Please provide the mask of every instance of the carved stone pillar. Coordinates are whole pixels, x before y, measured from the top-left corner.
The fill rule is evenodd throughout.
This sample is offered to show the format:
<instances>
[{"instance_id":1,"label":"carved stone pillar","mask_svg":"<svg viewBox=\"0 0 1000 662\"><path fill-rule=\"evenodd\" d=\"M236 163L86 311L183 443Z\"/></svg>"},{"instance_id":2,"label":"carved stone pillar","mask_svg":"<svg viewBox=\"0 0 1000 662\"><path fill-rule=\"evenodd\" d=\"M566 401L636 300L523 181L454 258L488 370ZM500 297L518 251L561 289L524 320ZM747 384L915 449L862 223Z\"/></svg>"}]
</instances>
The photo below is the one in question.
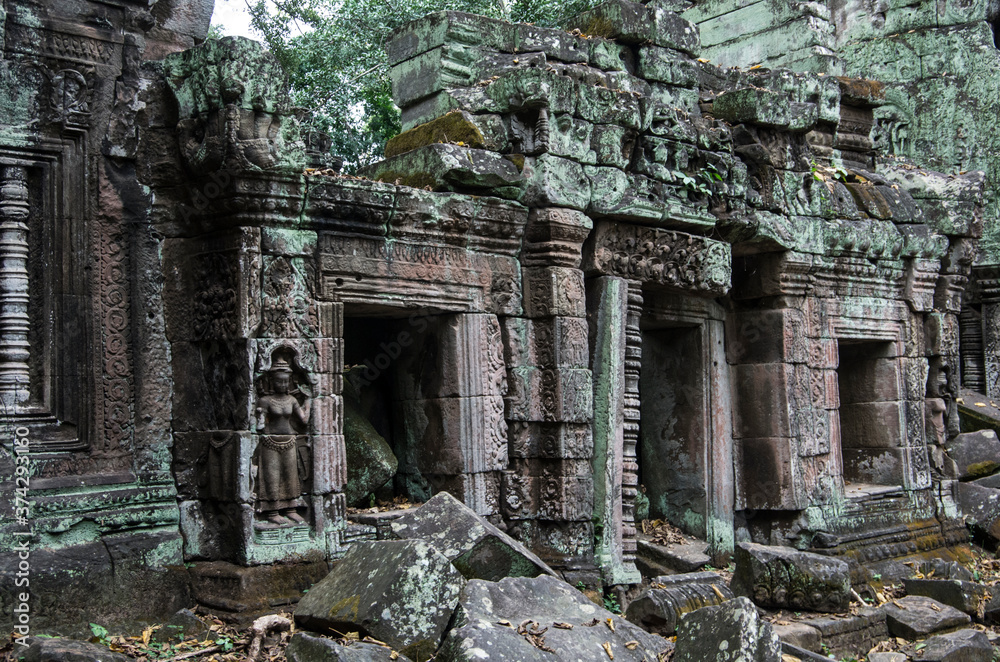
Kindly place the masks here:
<instances>
[{"instance_id":1,"label":"carved stone pillar","mask_svg":"<svg viewBox=\"0 0 1000 662\"><path fill-rule=\"evenodd\" d=\"M639 380L641 367L642 341L639 325L643 300L640 282L629 280L628 285L628 296L626 320L623 419L622 490L622 545L623 561L627 564L634 563L636 551L636 531L634 515L635 501L638 485L638 466L636 449L639 438L640 420L640 405Z\"/></svg>"},{"instance_id":2,"label":"carved stone pillar","mask_svg":"<svg viewBox=\"0 0 1000 662\"><path fill-rule=\"evenodd\" d=\"M2 183L0 187L0 399L6 408L24 405L30 397L28 361L29 357L28 276L27 266L28 254L28 227L26 223L29 212L28 193L25 168L16 166L5 166L2 172Z\"/></svg>"}]
</instances>

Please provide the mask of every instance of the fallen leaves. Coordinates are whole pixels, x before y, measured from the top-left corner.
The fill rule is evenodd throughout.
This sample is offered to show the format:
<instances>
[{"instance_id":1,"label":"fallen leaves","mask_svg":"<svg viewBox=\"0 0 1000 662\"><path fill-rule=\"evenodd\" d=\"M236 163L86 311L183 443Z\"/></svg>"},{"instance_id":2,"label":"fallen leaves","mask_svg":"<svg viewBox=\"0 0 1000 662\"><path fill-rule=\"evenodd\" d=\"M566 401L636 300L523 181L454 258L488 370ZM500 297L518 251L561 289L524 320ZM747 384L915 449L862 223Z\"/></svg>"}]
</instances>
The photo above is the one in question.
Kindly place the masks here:
<instances>
[{"instance_id":1,"label":"fallen leaves","mask_svg":"<svg viewBox=\"0 0 1000 662\"><path fill-rule=\"evenodd\" d=\"M609 659L614 660L614 655L610 643L610 642L605 641L602 646Z\"/></svg>"}]
</instances>

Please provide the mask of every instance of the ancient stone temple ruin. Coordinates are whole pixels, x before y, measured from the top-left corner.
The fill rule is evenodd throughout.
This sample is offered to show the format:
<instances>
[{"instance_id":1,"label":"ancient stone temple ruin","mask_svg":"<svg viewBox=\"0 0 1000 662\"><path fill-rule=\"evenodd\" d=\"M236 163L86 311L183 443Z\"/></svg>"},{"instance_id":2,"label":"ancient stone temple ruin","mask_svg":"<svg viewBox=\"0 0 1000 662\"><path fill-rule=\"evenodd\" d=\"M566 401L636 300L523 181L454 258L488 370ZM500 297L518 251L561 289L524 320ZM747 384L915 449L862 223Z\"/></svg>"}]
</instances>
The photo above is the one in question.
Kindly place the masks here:
<instances>
[{"instance_id":1,"label":"ancient stone temple ruin","mask_svg":"<svg viewBox=\"0 0 1000 662\"><path fill-rule=\"evenodd\" d=\"M733 0L695 3L610 1L554 30L443 11L411 23L387 44L394 92L405 129L358 178L324 168L323 137L308 130L308 110L291 107L284 71L260 44L239 38L205 40L212 7L209 0L6 0L0 76L0 398L4 403L2 549L31 532L33 614L57 622L173 611L191 601L230 611L298 594L357 542L385 536L384 521L349 516L347 508L400 496L418 504L445 490L518 540L571 582L593 587L637 584L637 522L660 518L707 542L708 555L724 564L740 541L790 546L867 564L932 552L968 540L948 441L983 417L967 403L1000 396L1000 255L997 251L1000 69L987 3L919 3L926 13L884 8L874 15L813 2L793 16ZM30 439L30 514L19 522L15 478L21 438ZM17 557L0 554L4 583L16 577ZM171 597L150 605L149 592Z\"/></svg>"}]
</instances>

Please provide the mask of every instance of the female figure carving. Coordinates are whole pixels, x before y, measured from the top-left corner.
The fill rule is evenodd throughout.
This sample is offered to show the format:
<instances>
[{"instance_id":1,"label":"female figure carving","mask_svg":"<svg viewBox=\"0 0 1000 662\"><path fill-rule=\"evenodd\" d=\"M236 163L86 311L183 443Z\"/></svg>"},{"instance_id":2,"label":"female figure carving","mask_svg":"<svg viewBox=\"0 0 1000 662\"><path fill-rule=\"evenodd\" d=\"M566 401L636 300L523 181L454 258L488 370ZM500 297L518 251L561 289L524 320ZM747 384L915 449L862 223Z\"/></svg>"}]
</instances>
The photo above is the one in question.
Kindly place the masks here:
<instances>
[{"instance_id":1,"label":"female figure carving","mask_svg":"<svg viewBox=\"0 0 1000 662\"><path fill-rule=\"evenodd\" d=\"M301 430L305 430L309 421L311 405L311 394L303 384L291 392L292 370L287 358L275 355L268 375L271 392L260 396L256 410L256 428L260 434L257 455L258 474L257 481L257 510L262 513L266 520L276 525L300 524L305 522L296 509L304 506L302 480L297 449L297 437ZM296 393L303 398L301 403Z\"/></svg>"}]
</instances>

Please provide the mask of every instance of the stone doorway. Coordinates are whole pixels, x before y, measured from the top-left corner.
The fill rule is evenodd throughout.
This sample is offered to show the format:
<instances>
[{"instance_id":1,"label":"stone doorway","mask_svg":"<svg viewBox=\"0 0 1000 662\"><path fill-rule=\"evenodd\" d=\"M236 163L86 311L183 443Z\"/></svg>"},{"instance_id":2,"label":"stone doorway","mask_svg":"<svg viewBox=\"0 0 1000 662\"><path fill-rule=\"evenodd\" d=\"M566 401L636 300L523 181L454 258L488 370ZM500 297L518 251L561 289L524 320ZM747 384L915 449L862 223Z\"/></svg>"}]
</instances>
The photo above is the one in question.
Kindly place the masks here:
<instances>
[{"instance_id":1,"label":"stone doorway","mask_svg":"<svg viewBox=\"0 0 1000 662\"><path fill-rule=\"evenodd\" d=\"M506 387L497 317L488 314L452 313L430 310L354 308L345 303L344 337L345 374L343 418L348 468L348 505L365 505L371 494L382 501L399 495L420 503L441 490L449 492L483 515L497 515L499 471L507 467L506 434L502 397Z\"/></svg>"},{"instance_id":2,"label":"stone doorway","mask_svg":"<svg viewBox=\"0 0 1000 662\"><path fill-rule=\"evenodd\" d=\"M703 363L703 335L700 327L674 327L642 330L642 364L640 386L639 480L649 501L649 519L664 519L689 534L702 538L706 538L706 481L707 444L710 437L709 404L706 389L708 374Z\"/></svg>"},{"instance_id":3,"label":"stone doorway","mask_svg":"<svg viewBox=\"0 0 1000 662\"><path fill-rule=\"evenodd\" d=\"M845 489L848 494L874 486L901 487L905 481L906 463L904 445L906 436L905 413L901 395L899 360L892 355L892 342L845 340L838 342L839 362L837 373L839 393L840 441Z\"/></svg>"}]
</instances>

